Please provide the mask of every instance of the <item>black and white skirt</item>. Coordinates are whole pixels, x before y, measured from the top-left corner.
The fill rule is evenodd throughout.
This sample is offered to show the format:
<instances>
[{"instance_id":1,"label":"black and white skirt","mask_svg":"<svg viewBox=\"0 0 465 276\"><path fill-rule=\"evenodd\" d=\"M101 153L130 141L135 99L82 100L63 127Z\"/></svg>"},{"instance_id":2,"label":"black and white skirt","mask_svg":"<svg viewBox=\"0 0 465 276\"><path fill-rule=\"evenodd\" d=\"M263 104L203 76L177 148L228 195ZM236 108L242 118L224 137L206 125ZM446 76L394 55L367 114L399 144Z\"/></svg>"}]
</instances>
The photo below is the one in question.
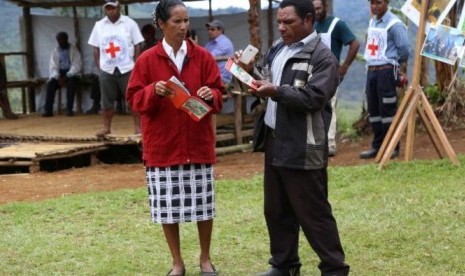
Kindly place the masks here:
<instances>
[{"instance_id":1,"label":"black and white skirt","mask_svg":"<svg viewBox=\"0 0 465 276\"><path fill-rule=\"evenodd\" d=\"M210 164L187 164L167 167L146 167L146 174L151 217L155 223L169 224L185 222L202 221L213 219L215 214L214 187L213 166Z\"/></svg>"}]
</instances>

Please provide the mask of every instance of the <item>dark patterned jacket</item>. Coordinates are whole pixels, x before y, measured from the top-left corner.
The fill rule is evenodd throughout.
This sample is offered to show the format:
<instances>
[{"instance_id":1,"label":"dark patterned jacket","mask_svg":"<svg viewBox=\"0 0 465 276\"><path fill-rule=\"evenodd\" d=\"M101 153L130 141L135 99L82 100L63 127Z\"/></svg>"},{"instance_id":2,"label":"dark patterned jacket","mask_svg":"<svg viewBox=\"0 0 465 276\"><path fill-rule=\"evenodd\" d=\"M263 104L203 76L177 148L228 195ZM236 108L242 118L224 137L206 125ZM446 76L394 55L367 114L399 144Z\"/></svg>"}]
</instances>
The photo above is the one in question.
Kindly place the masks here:
<instances>
[{"instance_id":1,"label":"dark patterned jacket","mask_svg":"<svg viewBox=\"0 0 465 276\"><path fill-rule=\"evenodd\" d=\"M322 43L318 34L316 39L311 40L301 51L289 59L284 66L280 85L273 100L277 102L276 127L273 134L275 136L273 165L281 167L310 170L326 168L328 161L327 134L331 119L331 108L329 103L339 84L338 63L331 50ZM269 49L258 68L265 77L276 55L284 45L282 41L277 41L274 46ZM254 139L254 143L259 142Z\"/></svg>"}]
</instances>

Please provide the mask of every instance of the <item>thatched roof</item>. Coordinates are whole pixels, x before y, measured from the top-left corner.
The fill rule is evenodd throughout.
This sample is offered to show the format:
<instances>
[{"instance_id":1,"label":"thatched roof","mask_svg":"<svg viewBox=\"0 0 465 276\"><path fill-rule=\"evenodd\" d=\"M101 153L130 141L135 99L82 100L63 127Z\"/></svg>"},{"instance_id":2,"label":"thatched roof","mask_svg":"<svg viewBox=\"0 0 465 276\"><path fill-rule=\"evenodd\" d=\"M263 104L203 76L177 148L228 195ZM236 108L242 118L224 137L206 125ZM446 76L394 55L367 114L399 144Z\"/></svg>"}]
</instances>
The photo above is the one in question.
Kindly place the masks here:
<instances>
[{"instance_id":1,"label":"thatched roof","mask_svg":"<svg viewBox=\"0 0 465 276\"><path fill-rule=\"evenodd\" d=\"M69 7L82 7L99 6L104 4L104 0L84 0L80 1L74 0L8 0L6 1L11 2L17 6L33 8L46 8ZM156 1L144 0L118 0L123 5L137 3L141 3L154 2ZM184 2L199 1L206 1L204 0L183 0Z\"/></svg>"}]
</instances>

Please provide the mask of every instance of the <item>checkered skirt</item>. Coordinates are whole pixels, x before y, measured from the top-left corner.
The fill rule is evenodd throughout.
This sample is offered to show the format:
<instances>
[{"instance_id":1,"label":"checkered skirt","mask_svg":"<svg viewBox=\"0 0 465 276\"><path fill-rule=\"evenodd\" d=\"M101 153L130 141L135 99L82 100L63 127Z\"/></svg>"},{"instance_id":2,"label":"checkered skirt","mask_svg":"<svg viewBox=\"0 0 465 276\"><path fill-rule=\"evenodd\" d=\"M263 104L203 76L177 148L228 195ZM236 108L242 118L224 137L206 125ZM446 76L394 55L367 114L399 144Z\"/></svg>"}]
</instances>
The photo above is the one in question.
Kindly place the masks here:
<instances>
[{"instance_id":1,"label":"checkered skirt","mask_svg":"<svg viewBox=\"0 0 465 276\"><path fill-rule=\"evenodd\" d=\"M212 220L215 213L213 166L210 164L187 164L167 167L147 167L146 172L151 218L156 223L168 224L186 222Z\"/></svg>"}]
</instances>

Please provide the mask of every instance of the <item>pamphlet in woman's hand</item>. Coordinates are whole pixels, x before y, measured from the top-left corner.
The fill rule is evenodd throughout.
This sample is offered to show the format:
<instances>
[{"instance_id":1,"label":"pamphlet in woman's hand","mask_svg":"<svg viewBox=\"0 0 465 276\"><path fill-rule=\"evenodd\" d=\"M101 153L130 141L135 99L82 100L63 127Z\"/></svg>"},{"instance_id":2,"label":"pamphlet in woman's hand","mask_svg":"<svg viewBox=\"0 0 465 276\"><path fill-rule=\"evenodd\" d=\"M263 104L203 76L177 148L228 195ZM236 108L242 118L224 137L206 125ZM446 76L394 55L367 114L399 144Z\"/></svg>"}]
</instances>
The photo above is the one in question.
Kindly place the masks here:
<instances>
[{"instance_id":1,"label":"pamphlet in woman's hand","mask_svg":"<svg viewBox=\"0 0 465 276\"><path fill-rule=\"evenodd\" d=\"M253 84L254 78L249 74L242 68L238 65L230 58L229 58L226 63L225 68L230 72L238 79L250 87L256 90L259 88L255 85Z\"/></svg>"},{"instance_id":2,"label":"pamphlet in woman's hand","mask_svg":"<svg viewBox=\"0 0 465 276\"><path fill-rule=\"evenodd\" d=\"M211 107L205 103L202 99L192 96L187 88L173 75L166 83L166 87L174 91L170 98L175 107L184 111L189 114L192 119L198 122L207 114L211 111Z\"/></svg>"}]
</instances>

